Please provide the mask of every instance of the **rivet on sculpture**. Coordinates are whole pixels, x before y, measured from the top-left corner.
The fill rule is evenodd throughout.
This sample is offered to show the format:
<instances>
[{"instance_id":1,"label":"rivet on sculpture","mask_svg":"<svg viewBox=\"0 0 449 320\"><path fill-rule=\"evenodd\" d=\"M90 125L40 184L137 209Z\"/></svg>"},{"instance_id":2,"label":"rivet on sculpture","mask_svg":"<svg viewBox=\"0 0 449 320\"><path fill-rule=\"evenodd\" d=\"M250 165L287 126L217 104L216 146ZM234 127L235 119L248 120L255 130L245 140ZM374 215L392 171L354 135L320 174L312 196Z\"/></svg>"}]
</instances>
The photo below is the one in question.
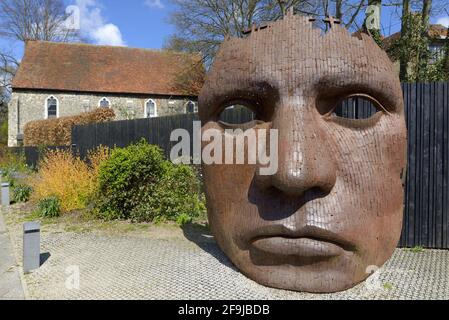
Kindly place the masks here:
<instances>
[{"instance_id":1,"label":"rivet on sculpture","mask_svg":"<svg viewBox=\"0 0 449 320\"><path fill-rule=\"evenodd\" d=\"M309 18L290 13L284 19L270 24L264 29L254 29L246 38L229 38L224 41L208 74L199 99L199 109L204 131L213 128L225 135L226 125L218 120L221 112L236 101L253 109L259 121L252 123L255 130L278 129L278 171L272 176L260 176L258 165L218 164L203 165L210 226L221 249L245 275L263 285L283 289L321 293L345 290L365 280L373 266L381 266L390 258L400 238L403 208L403 190L401 174L406 164L406 130L400 81L388 57L367 34L353 36L344 28L329 21L332 27L324 34L313 26ZM378 112L370 118L361 120L339 118L333 112L339 101L354 95L361 95L376 105ZM202 142L204 147L210 142Z\"/></svg>"}]
</instances>

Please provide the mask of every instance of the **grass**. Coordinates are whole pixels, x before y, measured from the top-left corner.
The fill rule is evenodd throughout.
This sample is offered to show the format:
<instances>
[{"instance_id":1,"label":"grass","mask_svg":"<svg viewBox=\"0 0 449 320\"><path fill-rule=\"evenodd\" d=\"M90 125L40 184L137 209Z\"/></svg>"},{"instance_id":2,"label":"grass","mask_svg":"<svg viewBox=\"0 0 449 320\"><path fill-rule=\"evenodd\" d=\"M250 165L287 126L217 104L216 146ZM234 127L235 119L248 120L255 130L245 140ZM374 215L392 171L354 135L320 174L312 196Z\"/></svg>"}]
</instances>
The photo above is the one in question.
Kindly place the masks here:
<instances>
[{"instance_id":1,"label":"grass","mask_svg":"<svg viewBox=\"0 0 449 320\"><path fill-rule=\"evenodd\" d=\"M393 289L393 285L390 283L387 282L383 284L383 288L387 290L391 290Z\"/></svg>"},{"instance_id":2,"label":"grass","mask_svg":"<svg viewBox=\"0 0 449 320\"><path fill-rule=\"evenodd\" d=\"M407 250L413 253L420 253L424 251L424 247L422 246L416 246Z\"/></svg>"},{"instance_id":3,"label":"grass","mask_svg":"<svg viewBox=\"0 0 449 320\"><path fill-rule=\"evenodd\" d=\"M183 237L183 229L174 222L162 222L158 224L152 223L132 223L129 221L122 221L118 220L106 221L96 218L92 213L87 210L74 211L56 218L52 218L40 217L34 205L29 203L13 205L11 211L5 215L6 220L9 225L14 225L19 229L24 222L36 221L40 221L43 233L58 233L62 232L83 233L96 232L111 235L138 236L150 237L160 239L179 238Z\"/></svg>"}]
</instances>

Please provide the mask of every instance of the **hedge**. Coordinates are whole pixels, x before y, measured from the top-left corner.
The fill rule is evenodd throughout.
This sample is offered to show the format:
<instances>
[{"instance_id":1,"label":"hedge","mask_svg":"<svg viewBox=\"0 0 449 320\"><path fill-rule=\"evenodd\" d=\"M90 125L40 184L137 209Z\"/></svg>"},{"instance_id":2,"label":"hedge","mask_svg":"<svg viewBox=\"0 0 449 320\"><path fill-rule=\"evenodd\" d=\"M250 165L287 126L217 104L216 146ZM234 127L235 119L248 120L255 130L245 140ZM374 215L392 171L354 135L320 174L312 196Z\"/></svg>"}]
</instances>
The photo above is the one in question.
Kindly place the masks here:
<instances>
[{"instance_id":1,"label":"hedge","mask_svg":"<svg viewBox=\"0 0 449 320\"><path fill-rule=\"evenodd\" d=\"M39 146L43 145L52 146L71 146L71 131L73 126L78 125L82 125L94 123L111 121L115 119L115 114L113 110L108 108L98 108L96 110L69 117L63 117L55 119L33 121L26 124L24 130L24 146Z\"/></svg>"}]
</instances>

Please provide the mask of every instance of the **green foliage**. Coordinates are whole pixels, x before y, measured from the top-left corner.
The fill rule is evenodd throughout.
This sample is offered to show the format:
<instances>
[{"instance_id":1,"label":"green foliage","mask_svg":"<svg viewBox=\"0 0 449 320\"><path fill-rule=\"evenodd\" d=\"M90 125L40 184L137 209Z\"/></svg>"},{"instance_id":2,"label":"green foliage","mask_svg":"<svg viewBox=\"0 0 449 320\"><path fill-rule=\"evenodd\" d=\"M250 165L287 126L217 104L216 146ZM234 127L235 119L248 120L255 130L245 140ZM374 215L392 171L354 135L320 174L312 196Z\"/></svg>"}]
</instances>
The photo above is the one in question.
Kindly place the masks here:
<instances>
[{"instance_id":1,"label":"green foliage","mask_svg":"<svg viewBox=\"0 0 449 320\"><path fill-rule=\"evenodd\" d=\"M0 125L0 145L5 146L7 146L8 142L8 123L7 119L6 119L2 121Z\"/></svg>"},{"instance_id":2,"label":"green foliage","mask_svg":"<svg viewBox=\"0 0 449 320\"><path fill-rule=\"evenodd\" d=\"M446 62L444 58L436 62L436 63L428 65L426 69L425 78L426 81L449 81L449 70L446 66Z\"/></svg>"},{"instance_id":3,"label":"green foliage","mask_svg":"<svg viewBox=\"0 0 449 320\"><path fill-rule=\"evenodd\" d=\"M2 182L8 182L13 191L15 186L21 184L26 175L30 173L30 168L27 166L24 153L23 152L17 153L6 147L2 147L0 150L0 166L1 174L0 174Z\"/></svg>"},{"instance_id":4,"label":"green foliage","mask_svg":"<svg viewBox=\"0 0 449 320\"><path fill-rule=\"evenodd\" d=\"M424 251L424 247L420 246L416 246L408 250L411 252L416 253L420 253Z\"/></svg>"},{"instance_id":5,"label":"green foliage","mask_svg":"<svg viewBox=\"0 0 449 320\"><path fill-rule=\"evenodd\" d=\"M393 285L390 283L387 282L383 284L383 288L387 290L391 290L393 289Z\"/></svg>"},{"instance_id":6,"label":"green foliage","mask_svg":"<svg viewBox=\"0 0 449 320\"><path fill-rule=\"evenodd\" d=\"M37 210L40 217L50 218L59 217L61 214L61 204L60 199L54 196L50 196L52 197L45 198L39 201Z\"/></svg>"},{"instance_id":7,"label":"green foliage","mask_svg":"<svg viewBox=\"0 0 449 320\"><path fill-rule=\"evenodd\" d=\"M5 171L10 172L29 173L29 169L26 163L25 153L21 152L15 152L5 146L4 148L0 148L0 168L4 173Z\"/></svg>"},{"instance_id":8,"label":"green foliage","mask_svg":"<svg viewBox=\"0 0 449 320\"><path fill-rule=\"evenodd\" d=\"M374 29L369 31L373 39L378 45L380 48L382 45L382 35L380 31L381 30Z\"/></svg>"},{"instance_id":9,"label":"green foliage","mask_svg":"<svg viewBox=\"0 0 449 320\"><path fill-rule=\"evenodd\" d=\"M108 219L131 219L139 222L168 220L177 221L179 216L184 215L191 217L197 216L201 211L205 210L204 199L200 192L200 185L194 170L190 167L183 165L175 165L164 159L162 152L157 146L150 145L143 141L125 148L117 148L113 150L109 159L100 165L99 174L99 193L97 204L101 217Z\"/></svg>"},{"instance_id":10,"label":"green foliage","mask_svg":"<svg viewBox=\"0 0 449 320\"><path fill-rule=\"evenodd\" d=\"M12 190L13 195L12 196L12 201L16 203L24 203L29 201L32 192L32 188L30 186L21 184L13 187Z\"/></svg>"},{"instance_id":11,"label":"green foliage","mask_svg":"<svg viewBox=\"0 0 449 320\"><path fill-rule=\"evenodd\" d=\"M129 120L135 119L136 117L135 111L127 106L121 105L114 105L114 109L117 110L119 118Z\"/></svg>"},{"instance_id":12,"label":"green foliage","mask_svg":"<svg viewBox=\"0 0 449 320\"><path fill-rule=\"evenodd\" d=\"M182 213L184 214L179 215L176 221L176 222L179 226L183 226L192 222L192 217L189 216L189 215Z\"/></svg>"},{"instance_id":13,"label":"green foliage","mask_svg":"<svg viewBox=\"0 0 449 320\"><path fill-rule=\"evenodd\" d=\"M412 82L439 81L445 81L449 80L449 63L446 62L449 57L449 40L445 50L447 55L435 63L429 63L431 57L431 53L429 49L429 40L427 29L429 26L422 22L422 14L416 13L410 13L403 18L405 30L402 30L402 37L393 43L388 50L388 54L392 59L401 61L401 81Z\"/></svg>"}]
</instances>

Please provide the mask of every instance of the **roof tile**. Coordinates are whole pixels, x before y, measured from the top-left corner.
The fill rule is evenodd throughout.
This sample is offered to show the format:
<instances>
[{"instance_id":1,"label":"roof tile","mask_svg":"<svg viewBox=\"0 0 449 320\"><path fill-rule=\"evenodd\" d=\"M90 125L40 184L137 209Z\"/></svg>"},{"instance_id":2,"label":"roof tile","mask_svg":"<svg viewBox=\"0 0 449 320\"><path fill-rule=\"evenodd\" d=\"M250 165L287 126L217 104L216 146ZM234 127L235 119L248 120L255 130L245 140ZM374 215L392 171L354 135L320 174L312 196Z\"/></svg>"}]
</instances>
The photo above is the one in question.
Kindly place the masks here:
<instances>
[{"instance_id":1,"label":"roof tile","mask_svg":"<svg viewBox=\"0 0 449 320\"><path fill-rule=\"evenodd\" d=\"M31 89L111 93L174 95L197 95L202 84L192 83L187 90L184 82L181 86L179 78L186 82L185 73L196 73L192 78L194 82L202 78L197 75L205 73L199 54L178 53L169 51L140 49L123 47L101 46L82 44L59 43L39 41L29 41L26 45L25 54L18 71L13 81L13 89Z\"/></svg>"}]
</instances>

